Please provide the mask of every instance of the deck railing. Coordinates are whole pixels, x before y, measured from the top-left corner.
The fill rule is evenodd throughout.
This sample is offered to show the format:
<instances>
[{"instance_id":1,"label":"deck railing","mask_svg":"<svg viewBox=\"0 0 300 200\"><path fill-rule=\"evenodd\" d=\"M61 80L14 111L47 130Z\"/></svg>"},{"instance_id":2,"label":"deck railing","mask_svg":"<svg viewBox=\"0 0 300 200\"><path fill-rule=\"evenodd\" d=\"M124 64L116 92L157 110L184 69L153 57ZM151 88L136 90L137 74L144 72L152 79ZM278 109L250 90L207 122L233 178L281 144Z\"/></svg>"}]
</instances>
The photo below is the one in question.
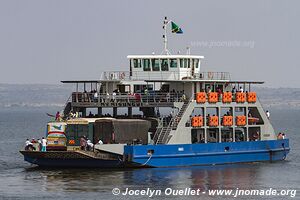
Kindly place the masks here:
<instances>
[{"instance_id":1,"label":"deck railing","mask_svg":"<svg viewBox=\"0 0 300 200\"><path fill-rule=\"evenodd\" d=\"M197 74L195 74L196 78L196 79L205 80L229 80L231 79L230 74L229 72L201 72Z\"/></svg>"},{"instance_id":2,"label":"deck railing","mask_svg":"<svg viewBox=\"0 0 300 200\"><path fill-rule=\"evenodd\" d=\"M166 103L179 102L184 101L186 97L183 93L154 93L144 94L140 93L130 94L120 94L116 93L110 94L99 94L95 95L95 93L91 92L73 92L72 95L72 102L75 103L139 103L137 102L146 103Z\"/></svg>"}]
</instances>

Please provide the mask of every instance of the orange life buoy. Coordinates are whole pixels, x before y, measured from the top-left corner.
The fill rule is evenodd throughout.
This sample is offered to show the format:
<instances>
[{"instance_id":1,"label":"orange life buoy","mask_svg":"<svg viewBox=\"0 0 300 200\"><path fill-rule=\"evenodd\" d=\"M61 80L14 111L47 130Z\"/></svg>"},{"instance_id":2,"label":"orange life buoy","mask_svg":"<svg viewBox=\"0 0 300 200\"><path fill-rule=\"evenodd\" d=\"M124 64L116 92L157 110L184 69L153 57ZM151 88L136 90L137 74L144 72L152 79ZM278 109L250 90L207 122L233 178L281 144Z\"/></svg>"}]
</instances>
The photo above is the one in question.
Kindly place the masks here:
<instances>
[{"instance_id":1,"label":"orange life buoy","mask_svg":"<svg viewBox=\"0 0 300 200\"><path fill-rule=\"evenodd\" d=\"M209 103L214 103L218 102L218 93L216 92L212 92L208 93L208 99Z\"/></svg>"},{"instance_id":2,"label":"orange life buoy","mask_svg":"<svg viewBox=\"0 0 300 200\"><path fill-rule=\"evenodd\" d=\"M204 92L198 92L196 95L196 102L199 103L205 103L206 101L206 93Z\"/></svg>"}]
</instances>

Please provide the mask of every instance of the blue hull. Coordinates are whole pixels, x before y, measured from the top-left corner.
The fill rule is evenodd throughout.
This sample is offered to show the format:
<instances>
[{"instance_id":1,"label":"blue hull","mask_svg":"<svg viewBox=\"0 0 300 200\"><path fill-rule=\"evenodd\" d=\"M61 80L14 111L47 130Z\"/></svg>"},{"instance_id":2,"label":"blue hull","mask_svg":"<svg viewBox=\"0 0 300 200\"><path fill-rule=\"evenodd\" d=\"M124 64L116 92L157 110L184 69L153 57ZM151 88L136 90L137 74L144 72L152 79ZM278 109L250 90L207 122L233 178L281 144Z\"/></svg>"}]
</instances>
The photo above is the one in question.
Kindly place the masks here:
<instances>
[{"instance_id":1,"label":"blue hull","mask_svg":"<svg viewBox=\"0 0 300 200\"><path fill-rule=\"evenodd\" d=\"M32 156L35 154L28 154L24 153L24 160L30 163L38 165L42 167L63 167L74 168L79 167L102 168L115 168L138 167L176 167L202 165L228 164L231 163L255 162L266 161L276 161L285 159L290 150L289 145L289 139L283 140L256 141L250 142L235 142L219 143L170 145L146 145L124 146L124 157L123 162L121 159L113 160L91 159L44 158Z\"/></svg>"},{"instance_id":2,"label":"blue hull","mask_svg":"<svg viewBox=\"0 0 300 200\"><path fill-rule=\"evenodd\" d=\"M238 163L248 162L273 161L284 160L289 152L289 139L283 140L256 141L250 142L238 142L218 143L196 144L172 145L157 145L125 146L125 159L133 163L137 167L147 166L150 167L178 167L183 166L206 165ZM148 153L153 151L152 155Z\"/></svg>"}]
</instances>

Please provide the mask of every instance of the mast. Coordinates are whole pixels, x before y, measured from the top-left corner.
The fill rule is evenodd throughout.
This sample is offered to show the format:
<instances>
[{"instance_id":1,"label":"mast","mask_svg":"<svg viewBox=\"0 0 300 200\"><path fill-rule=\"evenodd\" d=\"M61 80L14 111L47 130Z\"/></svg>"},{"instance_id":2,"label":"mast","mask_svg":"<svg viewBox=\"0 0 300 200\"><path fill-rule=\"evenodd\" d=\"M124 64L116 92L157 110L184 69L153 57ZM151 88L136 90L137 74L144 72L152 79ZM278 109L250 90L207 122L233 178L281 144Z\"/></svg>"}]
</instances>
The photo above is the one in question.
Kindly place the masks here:
<instances>
[{"instance_id":1,"label":"mast","mask_svg":"<svg viewBox=\"0 0 300 200\"><path fill-rule=\"evenodd\" d=\"M171 21L168 20L167 17L165 17L163 23L164 34L163 37L164 41L163 39L164 45L164 49L161 54L171 55L170 54L170 53L167 47L167 41L168 43L167 36L167 26Z\"/></svg>"}]
</instances>

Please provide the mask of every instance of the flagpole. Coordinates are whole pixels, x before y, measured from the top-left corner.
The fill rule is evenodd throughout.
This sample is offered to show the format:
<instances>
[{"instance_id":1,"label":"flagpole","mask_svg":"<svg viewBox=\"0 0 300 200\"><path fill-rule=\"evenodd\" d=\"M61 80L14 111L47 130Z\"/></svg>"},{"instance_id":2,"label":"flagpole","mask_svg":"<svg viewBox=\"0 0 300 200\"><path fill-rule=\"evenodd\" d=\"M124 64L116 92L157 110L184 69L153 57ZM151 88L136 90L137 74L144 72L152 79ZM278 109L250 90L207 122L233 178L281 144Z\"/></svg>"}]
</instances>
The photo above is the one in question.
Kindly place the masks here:
<instances>
[{"instance_id":1,"label":"flagpole","mask_svg":"<svg viewBox=\"0 0 300 200\"><path fill-rule=\"evenodd\" d=\"M167 39L167 26L171 21L168 20L166 16L164 20L163 24L164 23L163 27L164 31L163 40L164 38L164 49L162 53L162 54L165 53L166 55L170 55L170 53L167 47L168 40Z\"/></svg>"}]
</instances>

